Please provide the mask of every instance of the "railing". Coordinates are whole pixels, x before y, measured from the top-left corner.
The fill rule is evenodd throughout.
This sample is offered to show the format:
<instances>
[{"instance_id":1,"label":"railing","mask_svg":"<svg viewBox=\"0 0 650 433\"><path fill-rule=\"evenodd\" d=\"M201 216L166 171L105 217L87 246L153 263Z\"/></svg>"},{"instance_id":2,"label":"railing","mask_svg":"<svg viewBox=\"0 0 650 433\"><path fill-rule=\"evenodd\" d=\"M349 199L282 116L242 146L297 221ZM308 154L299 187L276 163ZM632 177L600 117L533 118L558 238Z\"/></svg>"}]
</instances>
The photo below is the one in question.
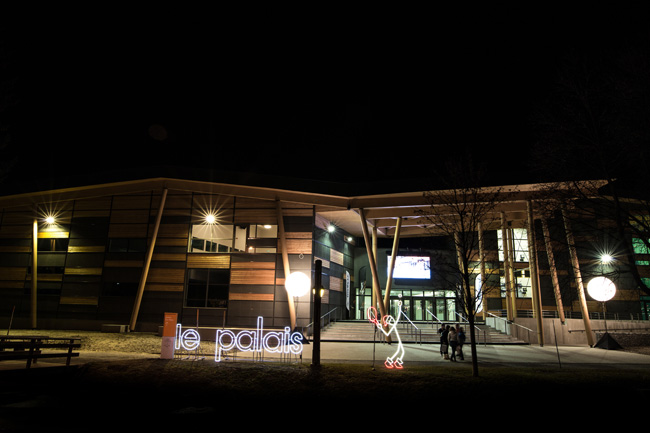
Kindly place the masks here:
<instances>
[{"instance_id":1,"label":"railing","mask_svg":"<svg viewBox=\"0 0 650 433\"><path fill-rule=\"evenodd\" d=\"M482 333L483 335L484 344L487 344L487 333L485 330L481 330L476 324L474 324L475 334L478 337L479 337ZM468 323L469 325L469 320L460 314L460 313L456 312L456 314L460 319L459 323ZM477 339L476 343L479 344L480 343L479 338L477 338Z\"/></svg>"},{"instance_id":2,"label":"railing","mask_svg":"<svg viewBox=\"0 0 650 433\"><path fill-rule=\"evenodd\" d=\"M647 321L649 320L643 317L642 313L631 313L627 314L613 313L589 312L589 318L596 320L642 321ZM582 312L578 311L564 311L565 318L570 319L582 319L583 317ZM533 318L535 315L533 310L517 310L517 317L528 318ZM542 318L559 318L559 313L555 310L542 310ZM507 317L507 313L506 310L496 310L495 314L489 313L489 314L500 318Z\"/></svg>"},{"instance_id":3,"label":"railing","mask_svg":"<svg viewBox=\"0 0 650 433\"><path fill-rule=\"evenodd\" d=\"M407 335L414 337L416 343L421 344L422 342L422 332L410 319L405 312L400 312L401 316L407 319L405 324L402 320L401 325L407 329Z\"/></svg>"},{"instance_id":4,"label":"railing","mask_svg":"<svg viewBox=\"0 0 650 433\"><path fill-rule=\"evenodd\" d=\"M492 313L488 312L487 315L494 319L494 328L508 335L513 335L511 328L513 325L517 330L521 329L528 333L528 337L527 341L531 341L530 337L530 333L534 332L533 330L508 320L504 317L498 316Z\"/></svg>"},{"instance_id":5,"label":"railing","mask_svg":"<svg viewBox=\"0 0 650 433\"><path fill-rule=\"evenodd\" d=\"M333 318L333 313L338 310L338 306L323 315L319 318L319 325L321 330L328 326L332 323L336 321L336 318ZM303 335L313 335L313 328L314 322L312 322L302 328Z\"/></svg>"}]
</instances>

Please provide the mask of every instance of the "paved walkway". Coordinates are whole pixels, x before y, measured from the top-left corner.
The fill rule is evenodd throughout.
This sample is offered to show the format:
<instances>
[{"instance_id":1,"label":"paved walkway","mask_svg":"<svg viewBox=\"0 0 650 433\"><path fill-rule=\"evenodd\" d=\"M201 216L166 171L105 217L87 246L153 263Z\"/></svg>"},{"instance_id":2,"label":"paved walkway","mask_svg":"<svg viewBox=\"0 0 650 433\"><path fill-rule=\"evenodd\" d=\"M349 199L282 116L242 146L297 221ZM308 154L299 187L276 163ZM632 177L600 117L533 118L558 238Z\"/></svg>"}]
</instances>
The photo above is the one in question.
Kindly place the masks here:
<instances>
[{"instance_id":1,"label":"paved walkway","mask_svg":"<svg viewBox=\"0 0 650 433\"><path fill-rule=\"evenodd\" d=\"M580 346L547 346L543 347L523 345L478 345L477 350L477 358L481 364L531 366L535 365L554 366L571 366L621 368L650 368L650 356L618 350L610 350ZM377 366L382 365L385 359L396 351L397 345L390 345L379 343L355 343L321 342L320 358L321 364L340 362L366 363ZM423 365L450 364L450 361L441 358L438 344L429 345L405 344L404 365ZM159 359L161 355L155 354L80 351L80 356L72 359L71 365L81 365L87 362L150 358ZM65 365L65 358L41 360L31 368L36 368L57 365ZM25 368L25 361L2 361L0 365L1 370ZM314 345L310 344L304 346L301 363L312 363ZM470 346L465 346L465 360L455 363L459 366L470 364ZM237 360L253 360L251 353L239 352ZM279 357L275 354L266 353L263 359L271 361ZM213 353L205 353L205 358L209 360L213 358Z\"/></svg>"}]
</instances>

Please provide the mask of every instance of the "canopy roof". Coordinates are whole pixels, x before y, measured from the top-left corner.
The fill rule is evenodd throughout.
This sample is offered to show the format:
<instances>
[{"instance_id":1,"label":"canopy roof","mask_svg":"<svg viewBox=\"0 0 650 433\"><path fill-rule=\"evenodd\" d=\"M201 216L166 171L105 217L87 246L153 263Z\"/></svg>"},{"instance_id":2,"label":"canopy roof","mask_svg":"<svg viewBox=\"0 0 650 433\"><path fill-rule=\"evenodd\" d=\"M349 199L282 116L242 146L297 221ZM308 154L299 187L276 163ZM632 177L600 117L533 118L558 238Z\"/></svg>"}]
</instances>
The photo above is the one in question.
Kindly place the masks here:
<instances>
[{"instance_id":1,"label":"canopy roof","mask_svg":"<svg viewBox=\"0 0 650 433\"><path fill-rule=\"evenodd\" d=\"M363 232L360 214L361 208L368 224L376 228L378 236L392 236L399 218L401 218L401 237L414 237L432 235L432 231L430 215L436 215L437 219L446 213L452 214L449 203L433 203L425 191L397 192L363 195L328 194L321 192L302 191L295 188L270 187L162 177L96 184L0 196L0 208L24 206L112 195L168 190L186 191L236 196L314 206L317 213L321 217L355 236L361 236ZM489 209L493 213L504 213L511 226L523 226L527 218L527 203L536 197L549 186L545 184L526 184L479 188L475 197L485 196L492 200L498 195L503 199ZM441 196L445 191L436 191L436 196ZM301 187L305 185L299 181L295 183Z\"/></svg>"}]
</instances>

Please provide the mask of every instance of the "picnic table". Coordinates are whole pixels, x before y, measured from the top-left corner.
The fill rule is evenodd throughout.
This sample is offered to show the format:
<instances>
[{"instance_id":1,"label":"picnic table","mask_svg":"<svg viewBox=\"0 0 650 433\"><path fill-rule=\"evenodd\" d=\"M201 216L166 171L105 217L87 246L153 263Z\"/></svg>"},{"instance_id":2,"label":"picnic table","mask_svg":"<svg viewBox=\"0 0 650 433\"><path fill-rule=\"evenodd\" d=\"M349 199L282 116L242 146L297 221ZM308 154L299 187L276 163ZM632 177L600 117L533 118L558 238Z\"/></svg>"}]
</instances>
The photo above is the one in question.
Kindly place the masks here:
<instances>
[{"instance_id":1,"label":"picnic table","mask_svg":"<svg viewBox=\"0 0 650 433\"><path fill-rule=\"evenodd\" d=\"M47 358L66 357L66 366L69 366L71 358L80 355L73 350L81 347L80 337L57 337L55 338L44 335L6 335L0 337L0 361L5 360L26 360L26 368L30 368L33 363L37 363L38 359Z\"/></svg>"}]
</instances>

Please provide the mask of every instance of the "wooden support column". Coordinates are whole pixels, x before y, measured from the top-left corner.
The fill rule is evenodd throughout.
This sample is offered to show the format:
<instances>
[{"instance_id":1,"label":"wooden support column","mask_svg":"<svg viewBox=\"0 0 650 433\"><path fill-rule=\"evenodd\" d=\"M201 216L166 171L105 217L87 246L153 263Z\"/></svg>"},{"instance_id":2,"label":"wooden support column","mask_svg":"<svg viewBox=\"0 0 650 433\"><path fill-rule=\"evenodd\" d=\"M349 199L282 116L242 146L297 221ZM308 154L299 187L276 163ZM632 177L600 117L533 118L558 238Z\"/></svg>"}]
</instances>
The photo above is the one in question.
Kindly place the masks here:
<instances>
[{"instance_id":1,"label":"wooden support column","mask_svg":"<svg viewBox=\"0 0 650 433\"><path fill-rule=\"evenodd\" d=\"M541 220L548 260L556 304L557 311L562 324L565 324L565 315L560 291L558 275L553 253L548 226L546 219L542 218Z\"/></svg>"},{"instance_id":2,"label":"wooden support column","mask_svg":"<svg viewBox=\"0 0 650 433\"><path fill-rule=\"evenodd\" d=\"M544 346L544 336L543 327L542 308L541 295L539 286L536 241L532 202L527 200L527 227L529 259L529 267L532 295L532 301L535 320L536 318L538 342L540 346Z\"/></svg>"},{"instance_id":3,"label":"wooden support column","mask_svg":"<svg viewBox=\"0 0 650 433\"><path fill-rule=\"evenodd\" d=\"M34 218L33 223L33 235L32 258L31 286L30 303L30 316L32 329L36 329L37 325L37 291L38 283L37 279L38 269L38 222L37 218Z\"/></svg>"},{"instance_id":4,"label":"wooden support column","mask_svg":"<svg viewBox=\"0 0 650 433\"><path fill-rule=\"evenodd\" d=\"M594 337L592 332L590 320L584 292L584 287L580 268L573 234L566 210L564 208L562 212L565 228L569 252L577 288L581 311L583 316L583 320L588 344L592 347L594 346Z\"/></svg>"},{"instance_id":5,"label":"wooden support column","mask_svg":"<svg viewBox=\"0 0 650 433\"><path fill-rule=\"evenodd\" d=\"M160 223L166 200L168 190L164 187L162 193L153 231L151 242L148 249L140 280L132 313L130 324L130 330L134 332L142 298L154 250L158 234Z\"/></svg>"},{"instance_id":6,"label":"wooden support column","mask_svg":"<svg viewBox=\"0 0 650 433\"><path fill-rule=\"evenodd\" d=\"M382 317L386 315L386 310L383 303L378 301L382 299L377 270L377 266L375 258L375 252L373 247L370 243L370 235L365 214L364 209L359 209L360 220L367 252L373 280L373 296L380 308L380 313Z\"/></svg>"},{"instance_id":7,"label":"wooden support column","mask_svg":"<svg viewBox=\"0 0 650 433\"><path fill-rule=\"evenodd\" d=\"M384 298L384 309L389 312L390 292L392 287L393 275L396 257L398 252L398 247L400 235L402 221L402 217L399 217L397 221L394 237L390 264L388 272L386 287Z\"/></svg>"},{"instance_id":8,"label":"wooden support column","mask_svg":"<svg viewBox=\"0 0 650 433\"><path fill-rule=\"evenodd\" d=\"M506 312L508 320L513 320L514 315L513 312L513 307L511 304L511 298L510 294L512 289L510 278L510 258L508 238L509 239L506 223L505 213L501 212L501 227L502 237L503 257L504 275L506 290L505 300L506 302Z\"/></svg>"},{"instance_id":9,"label":"wooden support column","mask_svg":"<svg viewBox=\"0 0 650 433\"><path fill-rule=\"evenodd\" d=\"M276 205L278 228L279 244L281 252L285 278L285 282L291 273L287 247L282 208L281 202L276 200ZM291 329L296 329L296 314L294 300L292 295L287 289L287 295L290 318L290 323ZM314 320L318 320L316 317Z\"/></svg>"}]
</instances>

